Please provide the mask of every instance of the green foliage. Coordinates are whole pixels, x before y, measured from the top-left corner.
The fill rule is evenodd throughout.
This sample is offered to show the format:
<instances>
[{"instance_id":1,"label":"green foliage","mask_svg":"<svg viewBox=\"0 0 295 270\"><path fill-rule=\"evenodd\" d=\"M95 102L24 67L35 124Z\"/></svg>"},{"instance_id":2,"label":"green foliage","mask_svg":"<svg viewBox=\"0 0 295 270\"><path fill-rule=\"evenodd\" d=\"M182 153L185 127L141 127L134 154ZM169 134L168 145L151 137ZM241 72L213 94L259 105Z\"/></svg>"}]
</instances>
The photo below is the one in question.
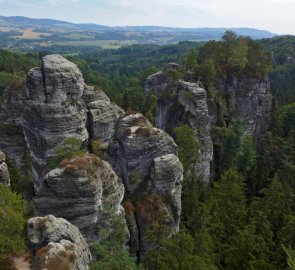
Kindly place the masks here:
<instances>
[{"instance_id":1,"label":"green foliage","mask_svg":"<svg viewBox=\"0 0 295 270\"><path fill-rule=\"evenodd\" d=\"M152 246L146 253L144 259L143 264L146 269L153 270L161 269L161 263L160 259L161 253L164 248L164 245L166 240L168 236L168 230L167 225L160 221L156 222L154 222L147 232L146 231L145 237L149 242Z\"/></svg>"},{"instance_id":2,"label":"green foliage","mask_svg":"<svg viewBox=\"0 0 295 270\"><path fill-rule=\"evenodd\" d=\"M52 169L56 168L58 166L59 162L65 159L70 159L85 152L85 151L81 149L82 142L80 139L73 137L69 137L64 140L64 142L55 148L54 151L55 156L52 158L48 166Z\"/></svg>"},{"instance_id":3,"label":"green foliage","mask_svg":"<svg viewBox=\"0 0 295 270\"><path fill-rule=\"evenodd\" d=\"M187 270L201 270L206 269L210 270L217 269L212 265L208 264L202 257L197 256L194 250L194 239L187 233L183 231L180 231L169 239L164 240L163 245L159 252L157 259L157 265L152 266L151 268L149 264L145 264L145 266L148 266L147 269L156 269L167 270L171 269L180 270L186 269Z\"/></svg>"},{"instance_id":4,"label":"green foliage","mask_svg":"<svg viewBox=\"0 0 295 270\"><path fill-rule=\"evenodd\" d=\"M292 250L290 247L288 248L284 246L283 247L283 248L287 256L288 269L291 270L295 270L295 250Z\"/></svg>"},{"instance_id":5,"label":"green foliage","mask_svg":"<svg viewBox=\"0 0 295 270\"><path fill-rule=\"evenodd\" d=\"M0 184L0 240L0 256L5 256L13 254L18 254L23 251L25 245L24 243L23 232L26 219L25 218L25 214L27 209L27 205L21 196L11 191L10 188L2 184Z\"/></svg>"},{"instance_id":6,"label":"green foliage","mask_svg":"<svg viewBox=\"0 0 295 270\"><path fill-rule=\"evenodd\" d=\"M237 167L238 167L240 172L241 172L245 175L251 173L254 169L255 171L256 161L256 151L252 136L248 135L244 135L241 139L240 149L239 150L237 158Z\"/></svg>"},{"instance_id":7,"label":"green foliage","mask_svg":"<svg viewBox=\"0 0 295 270\"><path fill-rule=\"evenodd\" d=\"M145 107L146 107L146 111L145 114L149 121L153 124L155 123L156 112L157 106L157 96L153 94L147 96L145 102L146 102Z\"/></svg>"},{"instance_id":8,"label":"green foliage","mask_svg":"<svg viewBox=\"0 0 295 270\"><path fill-rule=\"evenodd\" d=\"M243 227L246 221L246 202L244 178L235 171L230 169L223 174L220 181L215 183L210 200L208 201L207 205L209 213L208 222L208 228L214 244L214 252L216 255L216 263L219 267L225 264L228 257L227 254L230 252L231 244L230 244L233 239Z\"/></svg>"},{"instance_id":9,"label":"green foliage","mask_svg":"<svg viewBox=\"0 0 295 270\"><path fill-rule=\"evenodd\" d=\"M272 65L271 60L271 54L267 51L258 43L246 37L240 37L236 36L233 32L227 31L223 36L221 41L213 43L213 42L207 44L202 48L200 53L201 57L200 60L202 64L206 59L210 59L214 61L217 68L220 74L219 75L235 72L257 76L263 76L269 73L271 69Z\"/></svg>"},{"instance_id":10,"label":"green foliage","mask_svg":"<svg viewBox=\"0 0 295 270\"><path fill-rule=\"evenodd\" d=\"M91 248L92 254L95 258L94 262L92 262L90 269L95 270L106 270L104 269L117 270L127 269L134 270L140 270L141 268L136 265L134 258L130 257L127 250L125 248L126 240L125 221L123 217L113 213L109 210L108 210L111 216L110 224L106 227L100 227L100 238L99 242L94 243Z\"/></svg>"},{"instance_id":11,"label":"green foliage","mask_svg":"<svg viewBox=\"0 0 295 270\"><path fill-rule=\"evenodd\" d=\"M214 126L211 132L212 139L215 147L216 163L218 169L218 173L222 173L225 170L231 168L237 168L238 163L238 159L244 156L243 149L240 150L241 146L241 142L242 132L243 131L241 123L239 121L233 120L231 124L228 128Z\"/></svg>"},{"instance_id":12,"label":"green foliage","mask_svg":"<svg viewBox=\"0 0 295 270\"><path fill-rule=\"evenodd\" d=\"M6 161L8 168L10 176L11 187L12 191L16 192L20 194L23 194L24 196L27 200L31 200L33 198L34 194L34 190L32 177L31 170L31 159L28 151L24 151L24 155L22 158L22 164L20 169L16 164L13 159L11 159L6 153Z\"/></svg>"},{"instance_id":13,"label":"green foliage","mask_svg":"<svg viewBox=\"0 0 295 270\"><path fill-rule=\"evenodd\" d=\"M102 158L104 154L105 150L106 152L106 148L105 144L98 139L92 139L91 142L90 148L91 146L91 152L98 156Z\"/></svg>"},{"instance_id":14,"label":"green foliage","mask_svg":"<svg viewBox=\"0 0 295 270\"><path fill-rule=\"evenodd\" d=\"M136 187L140 182L141 180L141 176L139 171L137 170L133 170L130 174L128 180L129 178L129 184Z\"/></svg>"},{"instance_id":15,"label":"green foliage","mask_svg":"<svg viewBox=\"0 0 295 270\"><path fill-rule=\"evenodd\" d=\"M184 168L185 172L189 172L189 170L193 169L195 165L199 158L199 144L195 137L195 135L194 130L186 125L182 125L174 129L173 132L175 136L175 141L178 146L178 155L181 162Z\"/></svg>"},{"instance_id":16,"label":"green foliage","mask_svg":"<svg viewBox=\"0 0 295 270\"><path fill-rule=\"evenodd\" d=\"M38 56L36 55L32 55L16 53L6 50L0 49L0 63L1 63L0 67L0 71L4 71L8 73L15 74L19 74L26 75L29 70L34 67L38 65Z\"/></svg>"}]
</instances>

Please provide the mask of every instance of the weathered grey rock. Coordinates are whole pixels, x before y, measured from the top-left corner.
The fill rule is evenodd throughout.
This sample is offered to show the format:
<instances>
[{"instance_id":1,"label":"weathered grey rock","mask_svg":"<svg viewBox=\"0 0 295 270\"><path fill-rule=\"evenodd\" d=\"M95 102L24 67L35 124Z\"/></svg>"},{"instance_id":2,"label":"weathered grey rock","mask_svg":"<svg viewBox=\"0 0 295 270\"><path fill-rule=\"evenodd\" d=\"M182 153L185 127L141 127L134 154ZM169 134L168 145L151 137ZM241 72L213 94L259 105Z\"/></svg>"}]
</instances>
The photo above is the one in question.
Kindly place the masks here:
<instances>
[{"instance_id":1,"label":"weathered grey rock","mask_svg":"<svg viewBox=\"0 0 295 270\"><path fill-rule=\"evenodd\" d=\"M24 156L27 150L25 139L23 134L22 121L22 113L26 103L28 99L27 98L24 89L25 84L21 79L11 85L4 89L0 104L0 147L16 164L19 169L23 168L24 160Z\"/></svg>"},{"instance_id":2,"label":"weathered grey rock","mask_svg":"<svg viewBox=\"0 0 295 270\"><path fill-rule=\"evenodd\" d=\"M30 70L27 77L27 85L26 89L29 100L25 108L23 115L23 126L26 139L32 158L32 167L35 189L37 191L44 177L49 170L50 161L56 156L56 148L64 142L66 138L72 137L81 140L81 147L85 147L91 139L99 140L107 146L114 134L116 122L122 115L124 111L116 105L111 102L104 92L97 90L90 86L85 85L81 72L76 65L70 62L59 55L49 55L42 58L42 67Z\"/></svg>"},{"instance_id":3,"label":"weathered grey rock","mask_svg":"<svg viewBox=\"0 0 295 270\"><path fill-rule=\"evenodd\" d=\"M169 235L178 230L179 220L181 208L181 185L183 170L182 166L177 156L177 147L171 137L165 132L152 126L141 114L133 114L123 117L117 124L114 140L109 144L109 158L123 180L127 192L124 206L126 214L126 218L130 233L130 250L132 254L137 254L141 260L146 251L152 245L146 238L147 232L156 224L160 223L166 227Z\"/></svg>"},{"instance_id":4,"label":"weathered grey rock","mask_svg":"<svg viewBox=\"0 0 295 270\"><path fill-rule=\"evenodd\" d=\"M83 77L81 72L74 63L71 62L59 55L48 55L42 58L42 68L46 100L49 103L53 103L60 104L67 101L67 100L72 101L79 100L83 93L85 85ZM38 80L39 76L38 74L38 78L35 80Z\"/></svg>"},{"instance_id":5,"label":"weathered grey rock","mask_svg":"<svg viewBox=\"0 0 295 270\"><path fill-rule=\"evenodd\" d=\"M181 185L183 168L177 157L177 147L171 137L165 132L152 126L141 114L125 115L123 110L111 102L103 92L97 91L92 87L85 85L76 66L59 56L53 55L44 57L40 75L40 69L31 70L27 80L27 89L29 101L24 112L24 130L32 158L35 183L37 194L35 200L36 214L41 216L51 214L66 219L78 227L89 242L99 239L99 225L107 228L111 223L111 215L105 205L110 205L112 210L118 214L122 214L121 202L124 195L124 186L109 164L92 155L84 155L76 157L69 161L63 161L58 168L49 172L48 163L56 155L54 149L63 143L64 139L68 137L79 138L83 141L99 140L108 146L107 157L122 179L127 191L127 199L134 208L126 209L126 215L130 233L131 252L142 256L150 245L145 235L150 228L156 223L163 223L167 228L169 235L178 230L181 206ZM40 78L44 81L44 86L39 86ZM52 250L61 250L59 246ZM44 89L45 101L42 93Z\"/></svg>"},{"instance_id":6,"label":"weathered grey rock","mask_svg":"<svg viewBox=\"0 0 295 270\"><path fill-rule=\"evenodd\" d=\"M267 77L251 77L243 76L239 77L233 76L228 76L227 80L219 80L218 92L225 97L228 105L229 114L235 115L238 120L241 121L244 126L246 135L247 134L253 135L257 144L259 144L261 138L265 133L269 126L271 117L271 108L270 85L269 81Z\"/></svg>"},{"instance_id":7,"label":"weathered grey rock","mask_svg":"<svg viewBox=\"0 0 295 270\"><path fill-rule=\"evenodd\" d=\"M110 100L106 94L102 91L94 88L93 86L89 86L85 85L84 91L82 97L82 98L86 105L87 104L94 101L103 100L107 102L110 102Z\"/></svg>"},{"instance_id":8,"label":"weathered grey rock","mask_svg":"<svg viewBox=\"0 0 295 270\"><path fill-rule=\"evenodd\" d=\"M181 125L186 124L194 130L196 138L200 143L200 161L196 167L196 174L205 182L210 182L210 163L213 157L213 146L210 134L210 119L208 111L207 98L206 91L195 83L191 83L178 80L172 80L167 75L165 70L170 70L169 65L166 69L150 76L147 79L145 88L146 94L154 93L158 96L156 118L156 126L172 134L174 128ZM178 68L176 66L172 68Z\"/></svg>"},{"instance_id":9,"label":"weathered grey rock","mask_svg":"<svg viewBox=\"0 0 295 270\"><path fill-rule=\"evenodd\" d=\"M57 218L52 215L49 215L45 217L36 217L29 219L27 227L28 233L29 246L33 253L33 259L32 266L33 270L51 269L60 270L68 269L71 270L88 270L91 259L91 255L87 243L79 231L79 229L66 220L61 218Z\"/></svg>"},{"instance_id":10,"label":"weathered grey rock","mask_svg":"<svg viewBox=\"0 0 295 270\"><path fill-rule=\"evenodd\" d=\"M10 184L10 177L7 165L5 162L5 155L0 149L0 183L4 184L9 186Z\"/></svg>"},{"instance_id":11,"label":"weathered grey rock","mask_svg":"<svg viewBox=\"0 0 295 270\"><path fill-rule=\"evenodd\" d=\"M42 103L46 101L46 93L43 76L42 69L38 67L31 69L27 75L27 81L26 83L27 87L26 89L28 98L33 101Z\"/></svg>"},{"instance_id":12,"label":"weathered grey rock","mask_svg":"<svg viewBox=\"0 0 295 270\"><path fill-rule=\"evenodd\" d=\"M52 170L46 175L34 200L36 212L35 210L36 215L41 216L52 214L55 216L64 218L79 228L84 237L89 242L99 239L99 227L107 223L111 215L107 211L109 206L115 214L122 214L121 202L124 195L124 187L122 182L114 172L109 164L96 156L91 154L85 154L76 157L71 160L66 160L61 162L59 168Z\"/></svg>"},{"instance_id":13,"label":"weathered grey rock","mask_svg":"<svg viewBox=\"0 0 295 270\"><path fill-rule=\"evenodd\" d=\"M58 55L50 55L42 58L42 69L35 68L30 71L27 78L27 93L29 100L25 108L23 115L23 126L26 139L32 158L32 166L35 189L37 191L44 176L49 170L48 165L50 161L56 155L55 150L57 146L63 143L66 138L73 137L79 139L84 144L88 139L88 133L86 127L87 114L81 99L85 85L80 70L72 63Z\"/></svg>"},{"instance_id":14,"label":"weathered grey rock","mask_svg":"<svg viewBox=\"0 0 295 270\"><path fill-rule=\"evenodd\" d=\"M155 158L168 154L177 154L177 147L172 138L165 132L159 129L152 127L150 123L140 114L132 114L121 119L117 125L117 127L114 140L110 148L110 154L113 158L112 159L113 163L123 180L123 181L128 192L133 189L133 185L129 180L130 174L134 171L138 172L142 180L149 175L151 167Z\"/></svg>"},{"instance_id":15,"label":"weathered grey rock","mask_svg":"<svg viewBox=\"0 0 295 270\"><path fill-rule=\"evenodd\" d=\"M95 139L99 139L102 143L107 143L111 140L114 135L115 129L116 124L118 120L124 113L124 112L120 107L115 104L108 101L102 100L98 100L88 103L89 117L90 134L91 138Z\"/></svg>"}]
</instances>

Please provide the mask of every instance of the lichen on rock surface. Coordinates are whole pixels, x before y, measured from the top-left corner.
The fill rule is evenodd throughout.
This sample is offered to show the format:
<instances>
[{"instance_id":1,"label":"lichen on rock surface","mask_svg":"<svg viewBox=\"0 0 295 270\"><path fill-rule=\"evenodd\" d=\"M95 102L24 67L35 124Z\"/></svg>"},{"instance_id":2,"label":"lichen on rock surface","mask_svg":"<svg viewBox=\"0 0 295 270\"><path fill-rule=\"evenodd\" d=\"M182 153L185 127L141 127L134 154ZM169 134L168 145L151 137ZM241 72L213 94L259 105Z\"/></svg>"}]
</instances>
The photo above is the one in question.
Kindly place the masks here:
<instances>
[{"instance_id":1,"label":"lichen on rock surface","mask_svg":"<svg viewBox=\"0 0 295 270\"><path fill-rule=\"evenodd\" d=\"M107 225L109 217L107 210L110 206L115 214L123 214L121 203L124 195L124 187L122 181L114 172L109 164L93 154L84 154L69 160L65 160L60 163L59 167L49 172L44 179L34 201L36 210L35 209L36 216L44 216L50 214L55 216L64 218L79 228L86 240L90 243L99 239L99 226Z\"/></svg>"},{"instance_id":2,"label":"lichen on rock surface","mask_svg":"<svg viewBox=\"0 0 295 270\"><path fill-rule=\"evenodd\" d=\"M51 270L88 270L91 259L91 254L87 244L80 232L78 228L63 218L57 218L52 215L49 215L44 217L35 217L28 220L27 229L28 235L29 247L33 253L32 270L39 270L46 269Z\"/></svg>"}]
</instances>

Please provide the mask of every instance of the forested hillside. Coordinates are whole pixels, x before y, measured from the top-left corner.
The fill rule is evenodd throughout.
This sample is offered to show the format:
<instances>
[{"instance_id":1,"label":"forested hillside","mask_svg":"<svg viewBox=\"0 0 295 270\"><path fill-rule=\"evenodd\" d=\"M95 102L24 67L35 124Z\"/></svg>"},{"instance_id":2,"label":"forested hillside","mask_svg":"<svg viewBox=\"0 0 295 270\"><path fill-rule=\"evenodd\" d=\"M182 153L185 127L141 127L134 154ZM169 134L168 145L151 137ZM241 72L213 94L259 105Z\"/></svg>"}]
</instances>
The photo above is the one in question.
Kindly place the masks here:
<instances>
[{"instance_id":1,"label":"forested hillside","mask_svg":"<svg viewBox=\"0 0 295 270\"><path fill-rule=\"evenodd\" d=\"M94 261L90 269L157 269L202 270L206 269L249 270L295 270L295 62L294 37L279 37L257 41L227 32L220 41L210 41L206 43L183 42L170 46L135 45L114 50L82 47L77 51L56 46L47 51L35 53L17 53L0 49L0 108L6 111L7 91L16 88L23 92L27 72L32 68L39 65L43 56L49 53L59 53L76 64L81 69L86 83L106 92L111 100L126 110L125 118L139 111L154 125L160 99L172 100L172 89L180 90L179 82L184 80L189 83L194 83L194 87L205 89L209 111L213 152L210 183L204 183L195 173L201 154L202 143L199 139L204 131L199 129L198 137L187 121L169 131L178 146L178 156L184 168L182 187L180 230L171 237L165 224L167 217L164 212L147 231L145 241L151 244L145 254L138 266L122 247L124 243L124 222L112 216L111 223L117 225L109 232L103 232L101 241L93 245ZM0 217L5 216L5 224L0 223L0 257L4 266L9 256L21 252L23 248L22 229L26 204L17 193L24 194L29 190L19 182L24 172L8 159L13 193L1 184ZM231 106L230 91L238 84L231 81L252 82L254 88L262 81L270 84L271 97L264 93L271 102L271 111L266 130L258 130L259 136L248 131L240 113ZM145 94L146 78L162 69L169 87L159 97L155 93ZM73 153L80 154L80 141L70 140L64 147L56 149L62 157L71 158ZM142 196L139 206L140 211L146 207L153 211L158 211L161 200L154 195L149 197ZM142 135L147 141L155 132L143 117L135 121L141 127L136 136ZM123 202L126 213L135 211L131 200L139 200L137 193L132 198L130 189ZM91 151L103 158L105 150L102 142L92 140ZM20 132L12 123L0 126L12 136ZM140 181L140 173L134 169L130 178L135 187ZM167 204L172 204L176 198L169 194L162 200ZM170 62L179 63L176 69L163 69ZM17 234L15 242L9 242L7 235ZM257 100L259 111L265 104L263 99ZM71 99L66 99L66 106L70 106L75 102ZM65 165L82 166L68 161ZM140 187L149 194L148 186ZM124 136L130 135L133 131L129 129ZM188 100L193 100L193 95L187 95ZM119 122L116 127L127 124ZM236 99L245 97L237 95ZM81 163L86 161L81 157Z\"/></svg>"}]
</instances>

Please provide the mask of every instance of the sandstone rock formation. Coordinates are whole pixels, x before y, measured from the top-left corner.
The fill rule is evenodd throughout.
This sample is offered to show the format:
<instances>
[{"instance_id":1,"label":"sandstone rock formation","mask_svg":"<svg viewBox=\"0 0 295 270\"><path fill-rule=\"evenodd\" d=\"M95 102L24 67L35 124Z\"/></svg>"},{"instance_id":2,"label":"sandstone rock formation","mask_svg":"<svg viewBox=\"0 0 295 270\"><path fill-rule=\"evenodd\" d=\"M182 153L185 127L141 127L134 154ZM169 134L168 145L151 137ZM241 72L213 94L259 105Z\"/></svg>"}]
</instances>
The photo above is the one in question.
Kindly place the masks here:
<instances>
[{"instance_id":1,"label":"sandstone rock formation","mask_svg":"<svg viewBox=\"0 0 295 270\"><path fill-rule=\"evenodd\" d=\"M89 269L89 264L91 259L91 255L86 241L80 233L78 228L64 219L55 217L51 215L44 217L35 217L28 220L28 226L27 224L29 246L33 253L33 259L32 266L33 270L51 269L60 270L85 270Z\"/></svg>"},{"instance_id":2,"label":"sandstone rock formation","mask_svg":"<svg viewBox=\"0 0 295 270\"><path fill-rule=\"evenodd\" d=\"M82 234L89 243L99 239L99 226L103 226L107 224L110 217L108 212L109 206L115 214L123 214L121 204L124 194L124 187L122 181L114 172L109 164L93 154L84 154L69 160L65 160L61 162L59 168L50 171L45 177L38 192L34 201L36 209L34 213L38 216L44 216L50 214L55 216L64 218L79 228Z\"/></svg>"},{"instance_id":3,"label":"sandstone rock formation","mask_svg":"<svg viewBox=\"0 0 295 270\"><path fill-rule=\"evenodd\" d=\"M156 122L157 127L165 130L171 134L174 128L180 125L186 124L194 130L196 138L200 143L201 147L200 154L200 161L197 165L196 174L205 182L210 182L210 164L213 154L213 147L210 135L210 118L208 113L207 98L206 91L195 83L184 82L184 81L171 79L167 73L171 68L174 69L178 67L169 65L167 68L152 75L147 78L145 90L147 94L155 93L158 99L157 103Z\"/></svg>"},{"instance_id":4,"label":"sandstone rock formation","mask_svg":"<svg viewBox=\"0 0 295 270\"><path fill-rule=\"evenodd\" d=\"M24 88L25 83L21 80L20 80L5 88L2 95L0 103L0 147L16 164L20 169L23 164L23 160L27 147L23 133L22 122L22 113L24 109L25 105L28 100L25 93Z\"/></svg>"},{"instance_id":5,"label":"sandstone rock formation","mask_svg":"<svg viewBox=\"0 0 295 270\"><path fill-rule=\"evenodd\" d=\"M81 147L86 147L90 139L98 139L107 144L113 135L117 119L122 115L123 111L109 100L107 96L101 91L97 91L92 87L86 85L80 71L75 64L70 62L59 55L49 55L42 58L42 67L30 70L27 77L27 95L29 99L25 108L23 116L23 124L26 140L31 153L35 189L38 190L43 178L49 170L48 165L52 159L56 155L55 150L57 146L62 144L66 138L71 137L81 140Z\"/></svg>"},{"instance_id":6,"label":"sandstone rock formation","mask_svg":"<svg viewBox=\"0 0 295 270\"><path fill-rule=\"evenodd\" d=\"M269 127L271 116L271 108L270 85L268 78L264 77L251 77L243 76L239 77L235 76L230 76L225 80L220 80L218 86L219 94L225 97L228 105L229 114L235 115L239 121L241 121L247 134L253 135L253 136L258 144L263 135Z\"/></svg>"},{"instance_id":7,"label":"sandstone rock formation","mask_svg":"<svg viewBox=\"0 0 295 270\"><path fill-rule=\"evenodd\" d=\"M107 146L110 141L114 135L116 122L125 112L118 106L110 101L110 100L104 92L95 90L93 87L87 86L86 85L82 98L86 106L88 118L87 128L91 139L98 139Z\"/></svg>"},{"instance_id":8,"label":"sandstone rock formation","mask_svg":"<svg viewBox=\"0 0 295 270\"><path fill-rule=\"evenodd\" d=\"M165 132L152 126L141 114L132 114L124 117L118 122L114 139L109 148L109 154L113 165L117 170L123 180L127 194L124 202L124 206L126 213L126 217L130 232L130 250L132 254L137 254L140 260L150 245L146 237L147 234L154 224L160 223L166 227L169 235L178 230L181 207L181 185L183 173L183 168L177 156L177 147L171 137Z\"/></svg>"},{"instance_id":9,"label":"sandstone rock formation","mask_svg":"<svg viewBox=\"0 0 295 270\"><path fill-rule=\"evenodd\" d=\"M27 93L29 100L24 111L24 119L23 124L26 140L31 153L35 189L38 190L42 179L48 171L48 163L55 154L54 151L57 145L62 143L68 137L72 137L77 138L84 142L88 139L88 133L86 129L86 113L80 101L84 88L84 83L82 75L77 66L58 55L51 55L42 58L42 68L35 68L30 71L27 78Z\"/></svg>"},{"instance_id":10,"label":"sandstone rock formation","mask_svg":"<svg viewBox=\"0 0 295 270\"><path fill-rule=\"evenodd\" d=\"M8 185L10 185L10 177L7 165L5 162L5 155L0 149L0 183Z\"/></svg>"},{"instance_id":11,"label":"sandstone rock formation","mask_svg":"<svg viewBox=\"0 0 295 270\"><path fill-rule=\"evenodd\" d=\"M122 213L120 204L124 195L123 181L127 193L125 202L126 216L131 236L130 244L132 253L142 256L150 245L146 237L147 233L155 223L161 223L167 228L168 236L178 230L181 207L181 185L183 169L177 155L177 147L171 137L165 132L152 126L141 114L125 115L123 110L111 102L104 93L84 84L83 79L80 72L74 64L57 55L51 55L42 58L42 68L35 68L30 71L27 78L27 91L29 99L24 112L24 131L32 157L35 186L37 193L35 200L36 214L41 216L52 214L58 217L63 217L78 227L89 243L99 238L99 226L109 226L110 213L105 205L111 205L112 210L117 214ZM80 138L86 145L90 145L93 139L101 142L107 150L107 158L122 180L113 172L111 166L106 162L93 155L82 155L67 161L61 162L58 168L49 172L48 165L51 159L57 154L53 151L68 137Z\"/></svg>"}]
</instances>

